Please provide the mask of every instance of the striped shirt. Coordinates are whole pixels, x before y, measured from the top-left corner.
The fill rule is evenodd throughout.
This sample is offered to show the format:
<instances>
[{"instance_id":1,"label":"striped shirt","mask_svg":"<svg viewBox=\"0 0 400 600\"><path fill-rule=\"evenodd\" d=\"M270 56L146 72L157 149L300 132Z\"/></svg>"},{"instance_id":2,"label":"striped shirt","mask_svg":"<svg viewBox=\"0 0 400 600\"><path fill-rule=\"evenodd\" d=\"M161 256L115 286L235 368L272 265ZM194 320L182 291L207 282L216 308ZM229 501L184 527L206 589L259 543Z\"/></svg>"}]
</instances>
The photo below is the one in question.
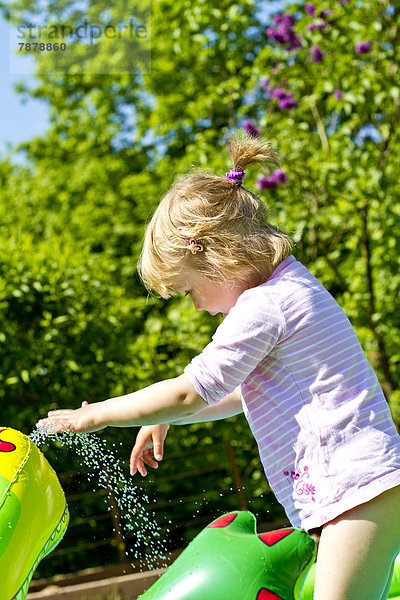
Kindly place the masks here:
<instances>
[{"instance_id":1,"label":"striped shirt","mask_svg":"<svg viewBox=\"0 0 400 600\"><path fill-rule=\"evenodd\" d=\"M400 439L376 376L363 351L348 318L331 295L311 273L291 255L281 262L267 281L242 293L203 351L185 367L184 372L200 395L210 404L218 402L240 385L244 412L258 445L261 460L270 485L292 524L307 529L318 527L346 511L373 498L387 489L400 484Z\"/></svg>"}]
</instances>

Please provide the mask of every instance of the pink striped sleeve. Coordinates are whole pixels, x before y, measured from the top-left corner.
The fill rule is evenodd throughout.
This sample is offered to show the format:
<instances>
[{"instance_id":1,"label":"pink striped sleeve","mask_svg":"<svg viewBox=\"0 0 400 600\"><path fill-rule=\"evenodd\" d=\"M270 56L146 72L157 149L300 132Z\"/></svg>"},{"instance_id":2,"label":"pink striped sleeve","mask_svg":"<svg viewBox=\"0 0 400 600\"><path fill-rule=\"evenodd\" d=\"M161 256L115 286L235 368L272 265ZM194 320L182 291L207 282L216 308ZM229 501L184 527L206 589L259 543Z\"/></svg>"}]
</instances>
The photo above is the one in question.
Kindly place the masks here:
<instances>
[{"instance_id":1,"label":"pink striped sleeve","mask_svg":"<svg viewBox=\"0 0 400 600\"><path fill-rule=\"evenodd\" d=\"M252 288L244 292L214 334L211 341L198 356L193 359L190 364L185 367L184 372L204 400L210 404L218 402L240 385L256 367L273 349L280 340L285 330L283 315L278 305L267 295L256 288Z\"/></svg>"}]
</instances>

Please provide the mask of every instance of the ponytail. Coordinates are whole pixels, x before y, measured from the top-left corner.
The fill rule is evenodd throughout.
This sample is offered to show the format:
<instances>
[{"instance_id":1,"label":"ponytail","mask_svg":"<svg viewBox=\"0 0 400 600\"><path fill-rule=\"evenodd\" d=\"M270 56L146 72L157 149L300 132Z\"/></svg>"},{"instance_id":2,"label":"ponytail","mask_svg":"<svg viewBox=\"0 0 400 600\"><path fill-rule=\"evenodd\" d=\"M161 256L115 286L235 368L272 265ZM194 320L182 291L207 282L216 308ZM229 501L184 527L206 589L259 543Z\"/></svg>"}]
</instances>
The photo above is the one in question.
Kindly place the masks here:
<instances>
[{"instance_id":1,"label":"ponytail","mask_svg":"<svg viewBox=\"0 0 400 600\"><path fill-rule=\"evenodd\" d=\"M239 129L239 131L231 135L229 147L233 162L233 168L238 171L243 170L250 164L256 162L267 165L271 163L279 167L280 163L279 156L276 150L273 149L270 142L261 138L253 138L247 134L243 134Z\"/></svg>"}]
</instances>

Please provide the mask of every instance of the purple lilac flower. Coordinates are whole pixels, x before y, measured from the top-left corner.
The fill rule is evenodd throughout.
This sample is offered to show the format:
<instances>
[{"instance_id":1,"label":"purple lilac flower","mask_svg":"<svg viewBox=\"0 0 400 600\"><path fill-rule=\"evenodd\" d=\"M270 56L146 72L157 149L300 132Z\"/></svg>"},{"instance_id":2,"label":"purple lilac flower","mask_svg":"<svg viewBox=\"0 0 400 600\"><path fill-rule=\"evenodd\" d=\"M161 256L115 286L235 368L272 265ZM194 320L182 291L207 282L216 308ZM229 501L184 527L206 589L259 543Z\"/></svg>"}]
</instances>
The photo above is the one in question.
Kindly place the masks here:
<instances>
[{"instance_id":1,"label":"purple lilac flower","mask_svg":"<svg viewBox=\"0 0 400 600\"><path fill-rule=\"evenodd\" d=\"M271 93L271 97L280 100L286 98L287 94L286 90L285 90L281 88L273 88Z\"/></svg>"},{"instance_id":2,"label":"purple lilac flower","mask_svg":"<svg viewBox=\"0 0 400 600\"><path fill-rule=\"evenodd\" d=\"M305 9L308 15L312 16L312 18L315 14L316 9L314 5L310 3L306 3L305 5Z\"/></svg>"},{"instance_id":3,"label":"purple lilac flower","mask_svg":"<svg viewBox=\"0 0 400 600\"><path fill-rule=\"evenodd\" d=\"M325 55L317 45L313 45L311 48L311 50L312 58L314 63L318 63L322 62L324 55Z\"/></svg>"},{"instance_id":4,"label":"purple lilac flower","mask_svg":"<svg viewBox=\"0 0 400 600\"><path fill-rule=\"evenodd\" d=\"M243 124L243 128L245 132L251 136L253 138L259 137L259 135L260 127L254 125L250 119L246 119Z\"/></svg>"},{"instance_id":5,"label":"purple lilac flower","mask_svg":"<svg viewBox=\"0 0 400 600\"><path fill-rule=\"evenodd\" d=\"M278 169L273 172L272 176L278 184L279 183L286 183L288 180L288 178L282 169Z\"/></svg>"},{"instance_id":6,"label":"purple lilac flower","mask_svg":"<svg viewBox=\"0 0 400 600\"><path fill-rule=\"evenodd\" d=\"M295 34L293 30L288 31L288 41L289 45L288 50L293 50L297 48L301 48L302 46L300 39L300 37Z\"/></svg>"},{"instance_id":7,"label":"purple lilac flower","mask_svg":"<svg viewBox=\"0 0 400 600\"><path fill-rule=\"evenodd\" d=\"M335 89L333 93L333 96L339 101L341 101L343 95L341 90L337 89Z\"/></svg>"},{"instance_id":8,"label":"purple lilac flower","mask_svg":"<svg viewBox=\"0 0 400 600\"><path fill-rule=\"evenodd\" d=\"M260 191L261 190L268 188L275 188L277 185L277 181L271 175L270 177L266 177L258 178L257 181L257 185Z\"/></svg>"},{"instance_id":9,"label":"purple lilac flower","mask_svg":"<svg viewBox=\"0 0 400 600\"><path fill-rule=\"evenodd\" d=\"M301 46L300 38L295 33L293 27L295 20L292 15L284 14L280 14L273 17L273 21L277 28L277 29L271 27L266 29L266 34L278 44L288 44L288 50L292 50Z\"/></svg>"},{"instance_id":10,"label":"purple lilac flower","mask_svg":"<svg viewBox=\"0 0 400 600\"><path fill-rule=\"evenodd\" d=\"M282 88L277 88L271 87L269 91L271 98L277 99L278 101L279 108L283 109L283 110L292 108L296 108L298 106L297 102L293 99L293 92L288 92Z\"/></svg>"},{"instance_id":11,"label":"purple lilac flower","mask_svg":"<svg viewBox=\"0 0 400 600\"><path fill-rule=\"evenodd\" d=\"M313 23L306 26L306 29L310 31L317 29L323 30L327 25L327 22L325 21L320 22L322 23Z\"/></svg>"},{"instance_id":12,"label":"purple lilac flower","mask_svg":"<svg viewBox=\"0 0 400 600\"><path fill-rule=\"evenodd\" d=\"M267 28L266 32L267 36L271 38L278 44L285 44L287 39L285 35L280 31L273 28Z\"/></svg>"},{"instance_id":13,"label":"purple lilac flower","mask_svg":"<svg viewBox=\"0 0 400 600\"><path fill-rule=\"evenodd\" d=\"M258 180L258 182L260 189L267 188L272 188L279 184L288 182L288 178L282 169L278 169L273 172L271 176L262 178Z\"/></svg>"},{"instance_id":14,"label":"purple lilac flower","mask_svg":"<svg viewBox=\"0 0 400 600\"><path fill-rule=\"evenodd\" d=\"M328 16L334 14L334 11L327 9L320 11L319 16L322 19L324 19Z\"/></svg>"},{"instance_id":15,"label":"purple lilac flower","mask_svg":"<svg viewBox=\"0 0 400 600\"><path fill-rule=\"evenodd\" d=\"M359 54L367 54L370 52L371 48L371 42L369 41L364 41L366 42L362 42L355 44L355 51Z\"/></svg>"},{"instance_id":16,"label":"purple lilac flower","mask_svg":"<svg viewBox=\"0 0 400 600\"><path fill-rule=\"evenodd\" d=\"M295 19L292 15L286 14L279 14L274 16L272 20L277 25L282 25L286 27L289 27L295 24Z\"/></svg>"},{"instance_id":17,"label":"purple lilac flower","mask_svg":"<svg viewBox=\"0 0 400 600\"><path fill-rule=\"evenodd\" d=\"M280 109L285 110L287 110L292 108L296 108L299 104L291 97L286 97L286 98L279 100L278 104Z\"/></svg>"}]
</instances>

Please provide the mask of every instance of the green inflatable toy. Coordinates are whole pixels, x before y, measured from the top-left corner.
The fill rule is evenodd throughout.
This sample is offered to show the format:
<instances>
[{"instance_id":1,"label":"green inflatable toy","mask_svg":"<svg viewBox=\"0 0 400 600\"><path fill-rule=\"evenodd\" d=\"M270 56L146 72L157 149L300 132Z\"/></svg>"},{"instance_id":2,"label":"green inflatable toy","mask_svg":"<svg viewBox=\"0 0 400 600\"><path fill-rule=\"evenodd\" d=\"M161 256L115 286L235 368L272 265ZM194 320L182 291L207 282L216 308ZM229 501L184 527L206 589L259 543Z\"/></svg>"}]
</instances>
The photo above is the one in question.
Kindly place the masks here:
<instances>
[{"instance_id":1,"label":"green inflatable toy","mask_svg":"<svg viewBox=\"0 0 400 600\"><path fill-rule=\"evenodd\" d=\"M0 567L1 599L6 600L24 600L34 571L41 559L50 553L61 540L67 528L69 517L65 496L56 474L40 451L27 436L13 429L2 427L0 431Z\"/></svg>"},{"instance_id":2,"label":"green inflatable toy","mask_svg":"<svg viewBox=\"0 0 400 600\"><path fill-rule=\"evenodd\" d=\"M223 599L236 600L300 600L301 589L307 573L315 559L315 542L304 530L296 528L286 528L257 535L255 516L251 513L243 510L226 514L212 522L194 539L171 566L145 594L140 596L141 600L219 600Z\"/></svg>"},{"instance_id":3,"label":"green inflatable toy","mask_svg":"<svg viewBox=\"0 0 400 600\"><path fill-rule=\"evenodd\" d=\"M400 600L400 553L395 560L394 570L391 587L389 592L388 599Z\"/></svg>"},{"instance_id":4,"label":"green inflatable toy","mask_svg":"<svg viewBox=\"0 0 400 600\"><path fill-rule=\"evenodd\" d=\"M212 522L191 542L178 558L160 578L140 599L149 600L313 600L315 577L315 543L305 530L294 528L287 528L257 535L255 518L252 513L239 511L226 514ZM388 600L400 600L400 553L396 559L393 577Z\"/></svg>"}]
</instances>

